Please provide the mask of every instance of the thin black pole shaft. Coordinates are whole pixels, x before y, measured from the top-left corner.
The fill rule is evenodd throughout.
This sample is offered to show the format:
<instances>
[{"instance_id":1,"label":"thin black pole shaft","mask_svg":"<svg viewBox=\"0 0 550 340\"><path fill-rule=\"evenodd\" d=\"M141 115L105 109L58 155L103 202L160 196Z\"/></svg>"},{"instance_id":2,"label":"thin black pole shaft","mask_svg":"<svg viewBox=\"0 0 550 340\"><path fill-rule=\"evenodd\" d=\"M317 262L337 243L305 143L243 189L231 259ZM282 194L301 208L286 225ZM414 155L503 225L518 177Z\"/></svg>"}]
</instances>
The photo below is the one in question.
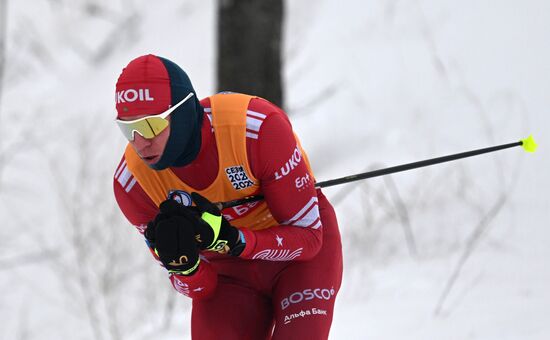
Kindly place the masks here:
<instances>
[{"instance_id":1,"label":"thin black pole shaft","mask_svg":"<svg viewBox=\"0 0 550 340\"><path fill-rule=\"evenodd\" d=\"M444 156L421 161L414 162L368 172L348 176L316 183L316 187L321 188L337 185L368 178L377 177L418 168L469 157L513 147L522 146L522 141L470 151Z\"/></svg>"},{"instance_id":2,"label":"thin black pole shaft","mask_svg":"<svg viewBox=\"0 0 550 340\"><path fill-rule=\"evenodd\" d=\"M459 153L435 158L409 163L391 167L343 177L316 183L315 188L323 188L351 182L369 178L382 176L390 174L428 166L441 163L488 153L518 146L521 146L524 142L521 141L485 148ZM258 201L263 199L263 195L258 195L226 202L221 202L217 203L218 207L221 209L232 207L243 204Z\"/></svg>"}]
</instances>

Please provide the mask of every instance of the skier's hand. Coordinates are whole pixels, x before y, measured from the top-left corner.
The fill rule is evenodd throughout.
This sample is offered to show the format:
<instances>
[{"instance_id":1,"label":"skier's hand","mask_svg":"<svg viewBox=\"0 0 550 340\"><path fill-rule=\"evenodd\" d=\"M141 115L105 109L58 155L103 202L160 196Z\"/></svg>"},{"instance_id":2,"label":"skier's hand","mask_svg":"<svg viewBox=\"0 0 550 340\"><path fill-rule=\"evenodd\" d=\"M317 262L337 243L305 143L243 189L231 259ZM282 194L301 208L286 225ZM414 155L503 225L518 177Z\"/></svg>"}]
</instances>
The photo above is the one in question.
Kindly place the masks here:
<instances>
[{"instance_id":1,"label":"skier's hand","mask_svg":"<svg viewBox=\"0 0 550 340\"><path fill-rule=\"evenodd\" d=\"M152 249L155 250L156 244L156 227L159 222L166 219L170 218L170 215L160 213L156 215L154 219L148 222L147 227L145 230L144 234L146 241L147 245Z\"/></svg>"},{"instance_id":2,"label":"skier's hand","mask_svg":"<svg viewBox=\"0 0 550 340\"><path fill-rule=\"evenodd\" d=\"M201 223L201 214L197 207L188 207L172 199L168 199L160 204L160 212L157 216L157 218L161 219L165 216L180 216L186 218L186 223L184 227L194 232L196 241L200 250L205 250L213 241L213 234L208 234L203 232L204 226L202 221Z\"/></svg>"},{"instance_id":3,"label":"skier's hand","mask_svg":"<svg viewBox=\"0 0 550 340\"><path fill-rule=\"evenodd\" d=\"M234 256L240 255L245 245L237 228L231 226L223 216L217 207L198 193L191 193L192 199L195 203L197 207L187 207L171 199L162 202L160 206L161 215L176 216L185 216L188 222L188 228L193 230L195 234L195 239L200 249L222 253L228 253Z\"/></svg>"},{"instance_id":4,"label":"skier's hand","mask_svg":"<svg viewBox=\"0 0 550 340\"><path fill-rule=\"evenodd\" d=\"M191 195L193 201L196 205L196 209L201 213L197 230L201 238L205 239L205 249L222 253L228 253L233 256L238 256L244 249L245 245L244 238L237 228L233 227L223 216L218 208L214 204L204 197L194 191Z\"/></svg>"},{"instance_id":5,"label":"skier's hand","mask_svg":"<svg viewBox=\"0 0 550 340\"><path fill-rule=\"evenodd\" d=\"M182 275L192 275L197 269L200 262L197 245L195 241L195 235L192 229L188 228L189 221L184 216L171 216L160 213L153 221L149 222L147 230L145 232L145 236L149 244L154 250L166 269L171 273Z\"/></svg>"}]
</instances>

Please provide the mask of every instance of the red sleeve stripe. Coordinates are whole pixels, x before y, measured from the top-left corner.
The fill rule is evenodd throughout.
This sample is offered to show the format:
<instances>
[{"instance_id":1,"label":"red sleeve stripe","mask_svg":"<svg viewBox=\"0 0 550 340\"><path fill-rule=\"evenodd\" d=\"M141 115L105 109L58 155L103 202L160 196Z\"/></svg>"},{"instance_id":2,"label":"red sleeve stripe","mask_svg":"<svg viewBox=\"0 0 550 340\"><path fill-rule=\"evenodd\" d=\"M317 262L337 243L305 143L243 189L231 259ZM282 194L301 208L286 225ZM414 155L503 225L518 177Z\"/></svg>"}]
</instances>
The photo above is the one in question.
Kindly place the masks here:
<instances>
[{"instance_id":1,"label":"red sleeve stripe","mask_svg":"<svg viewBox=\"0 0 550 340\"><path fill-rule=\"evenodd\" d=\"M119 166L115 173L114 177L117 178L125 167L126 167L126 161L124 160Z\"/></svg>"},{"instance_id":2,"label":"red sleeve stripe","mask_svg":"<svg viewBox=\"0 0 550 340\"><path fill-rule=\"evenodd\" d=\"M251 110L247 110L247 116L249 116L257 118L262 120L263 121L267 116L267 115L257 112Z\"/></svg>"},{"instance_id":3,"label":"red sleeve stripe","mask_svg":"<svg viewBox=\"0 0 550 340\"><path fill-rule=\"evenodd\" d=\"M319 218L317 222L318 223L316 223L310 228L315 229L319 229L322 225L321 219Z\"/></svg>"},{"instance_id":4,"label":"red sleeve stripe","mask_svg":"<svg viewBox=\"0 0 550 340\"><path fill-rule=\"evenodd\" d=\"M261 120L247 116L247 120L246 118L247 124L247 130L255 132L259 132L261 125L263 122L263 120Z\"/></svg>"},{"instance_id":5,"label":"red sleeve stripe","mask_svg":"<svg viewBox=\"0 0 550 340\"><path fill-rule=\"evenodd\" d=\"M258 135L257 133L253 133L248 131L246 133L246 137L254 139L258 139Z\"/></svg>"},{"instance_id":6,"label":"red sleeve stripe","mask_svg":"<svg viewBox=\"0 0 550 340\"><path fill-rule=\"evenodd\" d=\"M294 216L290 219L281 224L290 225L302 227L311 227L317 230L320 226L320 216L318 206L318 197L312 197L310 201Z\"/></svg>"},{"instance_id":7,"label":"red sleeve stripe","mask_svg":"<svg viewBox=\"0 0 550 340\"><path fill-rule=\"evenodd\" d=\"M132 174L128 169L127 166L126 161L124 161L116 172L115 177L122 187L124 188L126 192L129 192L137 182L135 178Z\"/></svg>"},{"instance_id":8,"label":"red sleeve stripe","mask_svg":"<svg viewBox=\"0 0 550 340\"><path fill-rule=\"evenodd\" d=\"M246 136L254 139L258 139L258 135L262 124L266 117L266 115L264 114L249 110L247 110L246 125L246 131L247 129Z\"/></svg>"},{"instance_id":9,"label":"red sleeve stripe","mask_svg":"<svg viewBox=\"0 0 550 340\"><path fill-rule=\"evenodd\" d=\"M137 181L135 177L132 177L132 179L125 189L126 192L129 192L133 187L136 183Z\"/></svg>"}]
</instances>

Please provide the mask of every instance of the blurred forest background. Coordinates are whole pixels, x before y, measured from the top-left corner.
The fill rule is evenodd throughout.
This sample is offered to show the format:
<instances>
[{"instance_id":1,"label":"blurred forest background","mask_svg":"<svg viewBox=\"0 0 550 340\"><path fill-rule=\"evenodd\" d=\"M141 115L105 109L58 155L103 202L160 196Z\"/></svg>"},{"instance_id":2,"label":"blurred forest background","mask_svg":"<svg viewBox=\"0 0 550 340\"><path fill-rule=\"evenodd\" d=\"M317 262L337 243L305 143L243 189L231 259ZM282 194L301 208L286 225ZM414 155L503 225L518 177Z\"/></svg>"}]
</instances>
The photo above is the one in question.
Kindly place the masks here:
<instances>
[{"instance_id":1,"label":"blurred forest background","mask_svg":"<svg viewBox=\"0 0 550 340\"><path fill-rule=\"evenodd\" d=\"M0 339L189 339L190 300L173 291L163 270L151 259L141 237L119 212L112 194L112 177L126 143L114 123L114 85L122 68L132 59L147 52L164 56L180 64L189 74L201 99L221 89L238 91L247 86L284 105L309 156L318 181L432 157L519 140L532 133L539 144L539 151L532 155L514 149L324 190L337 209L344 245L345 275L333 322L332 339L544 339L550 338L550 229L548 137L550 93L550 2L543 0L514 1L356 0L284 1L281 10L280 61L279 79L281 90L253 78L267 76L252 65L233 65L219 43L226 26L243 28L237 20L219 21L220 6L230 6L238 1L218 1L70 0L0 1L0 221ZM243 85L217 81L224 65L247 74ZM255 51L267 41L238 38L240 33L227 44Z\"/></svg>"}]
</instances>

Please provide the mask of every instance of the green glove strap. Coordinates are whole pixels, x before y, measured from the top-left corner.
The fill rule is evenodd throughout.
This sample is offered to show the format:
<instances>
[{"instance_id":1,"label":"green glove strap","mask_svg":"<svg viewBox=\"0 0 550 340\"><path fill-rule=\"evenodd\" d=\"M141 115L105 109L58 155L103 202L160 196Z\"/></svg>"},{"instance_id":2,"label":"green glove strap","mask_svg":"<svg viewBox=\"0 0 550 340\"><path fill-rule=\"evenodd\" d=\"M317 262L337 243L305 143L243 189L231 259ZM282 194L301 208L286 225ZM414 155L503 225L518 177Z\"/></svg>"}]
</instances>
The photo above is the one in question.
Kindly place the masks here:
<instances>
[{"instance_id":1,"label":"green glove strap","mask_svg":"<svg viewBox=\"0 0 550 340\"><path fill-rule=\"evenodd\" d=\"M222 216L215 215L207 212L203 212L201 216L202 220L206 222L211 228L214 234L213 241L206 249L208 250L219 251L224 249L228 242L227 240L217 240L220 234L222 222Z\"/></svg>"},{"instance_id":2,"label":"green glove strap","mask_svg":"<svg viewBox=\"0 0 550 340\"><path fill-rule=\"evenodd\" d=\"M200 262L200 256L199 258L198 256L197 261L190 269L186 270L172 270L168 269L168 272L172 274L187 275L188 275L191 273L199 266ZM154 247L154 251L158 258L160 256L157 249L155 248Z\"/></svg>"},{"instance_id":3,"label":"green glove strap","mask_svg":"<svg viewBox=\"0 0 550 340\"><path fill-rule=\"evenodd\" d=\"M198 258L196 263L193 267L189 269L184 271L178 270L168 270L169 273L173 274L184 275L188 275L194 271L196 270L200 263L200 258Z\"/></svg>"}]
</instances>

